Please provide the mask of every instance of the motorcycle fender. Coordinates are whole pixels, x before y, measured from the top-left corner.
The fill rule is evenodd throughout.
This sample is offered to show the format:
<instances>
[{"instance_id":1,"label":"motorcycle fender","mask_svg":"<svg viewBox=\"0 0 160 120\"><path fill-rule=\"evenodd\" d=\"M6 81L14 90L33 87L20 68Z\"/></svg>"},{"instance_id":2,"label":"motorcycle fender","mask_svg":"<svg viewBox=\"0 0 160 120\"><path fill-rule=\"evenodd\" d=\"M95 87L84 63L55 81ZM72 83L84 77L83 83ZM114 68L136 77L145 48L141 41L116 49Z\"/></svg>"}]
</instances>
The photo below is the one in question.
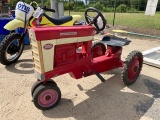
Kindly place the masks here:
<instances>
[{"instance_id":1,"label":"motorcycle fender","mask_svg":"<svg viewBox=\"0 0 160 120\"><path fill-rule=\"evenodd\" d=\"M72 20L61 25L62 26L72 26L75 22L76 21L81 18L81 15L72 15Z\"/></svg>"},{"instance_id":2,"label":"motorcycle fender","mask_svg":"<svg viewBox=\"0 0 160 120\"><path fill-rule=\"evenodd\" d=\"M4 27L4 29L11 31L21 27L22 28L24 28L24 22L20 20L16 19L13 20L7 23Z\"/></svg>"},{"instance_id":3,"label":"motorcycle fender","mask_svg":"<svg viewBox=\"0 0 160 120\"><path fill-rule=\"evenodd\" d=\"M73 21L76 21L81 18L81 15L72 15L73 19Z\"/></svg>"}]
</instances>

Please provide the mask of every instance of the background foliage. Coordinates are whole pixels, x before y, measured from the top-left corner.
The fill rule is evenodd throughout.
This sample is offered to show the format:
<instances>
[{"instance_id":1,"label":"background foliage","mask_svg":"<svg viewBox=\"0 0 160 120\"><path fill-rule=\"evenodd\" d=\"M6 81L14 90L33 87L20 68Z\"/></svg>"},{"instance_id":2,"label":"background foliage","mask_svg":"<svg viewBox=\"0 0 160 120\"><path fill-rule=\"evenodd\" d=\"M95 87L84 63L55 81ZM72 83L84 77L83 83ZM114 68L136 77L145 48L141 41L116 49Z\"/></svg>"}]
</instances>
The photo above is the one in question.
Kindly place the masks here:
<instances>
[{"instance_id":1,"label":"background foliage","mask_svg":"<svg viewBox=\"0 0 160 120\"><path fill-rule=\"evenodd\" d=\"M69 0L56 0L59 1L64 2L64 8L65 10L69 10L69 9L74 11L77 12L77 11L82 12L89 6L92 7L94 7L104 12L113 12L114 10L115 3L116 1L116 6L117 12L134 12L145 11L145 10L147 3L148 0L83 0L85 1L79 0L70 0L70 3ZM49 7L50 7L50 0L43 0L46 6ZM15 4L20 0L11 0L11 4L13 5L17 5ZM160 11L160 0L158 2L157 12L158 11ZM33 0L40 4L41 6L41 0ZM25 0L26 3L30 3L32 1L30 0Z\"/></svg>"},{"instance_id":2,"label":"background foliage","mask_svg":"<svg viewBox=\"0 0 160 120\"><path fill-rule=\"evenodd\" d=\"M160 31L159 33L160 27L160 19L159 21L160 15L160 0L158 0L158 2L157 13L153 16L146 16L144 13L147 3L148 0L85 0L84 2L80 0L70 0L70 3L69 0L58 0L56 1L60 1L64 3L64 7L65 11L64 14L67 15L71 14L72 15L80 15L82 16L82 20L86 20L84 18L84 12L86 8L90 6L94 7L98 9L102 12L106 19L108 24L111 25L113 25L115 1L117 1L116 6L116 11L119 13L116 13L115 20L115 26L118 26L128 28L132 31L143 33L147 34L158 35L160 36ZM50 0L43 0L46 6L49 7L50 7ZM17 5L15 4L20 0L11 0L11 4L13 5ZM33 0L40 4L41 6L41 0ZM30 3L32 1L30 0L25 0L26 3ZM146 29L146 33L145 31L144 29ZM157 30L158 32L154 31ZM68 10L70 9L71 11Z\"/></svg>"}]
</instances>

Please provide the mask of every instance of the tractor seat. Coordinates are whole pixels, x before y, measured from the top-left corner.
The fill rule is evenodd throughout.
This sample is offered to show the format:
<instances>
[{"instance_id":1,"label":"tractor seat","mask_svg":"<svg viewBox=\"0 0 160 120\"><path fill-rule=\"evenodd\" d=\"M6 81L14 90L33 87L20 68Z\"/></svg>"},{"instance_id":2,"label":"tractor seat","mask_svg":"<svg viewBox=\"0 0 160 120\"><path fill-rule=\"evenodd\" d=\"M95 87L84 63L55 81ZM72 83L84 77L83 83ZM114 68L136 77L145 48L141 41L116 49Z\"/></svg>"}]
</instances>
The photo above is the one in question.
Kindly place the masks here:
<instances>
[{"instance_id":1,"label":"tractor seat","mask_svg":"<svg viewBox=\"0 0 160 120\"><path fill-rule=\"evenodd\" d=\"M56 25L60 25L72 20L72 16L66 16L59 18L53 18L45 14L44 15L45 17L54 24Z\"/></svg>"},{"instance_id":2,"label":"tractor seat","mask_svg":"<svg viewBox=\"0 0 160 120\"><path fill-rule=\"evenodd\" d=\"M131 41L127 39L122 38L114 36L104 36L101 42L108 45L113 46L121 46L121 47L125 45L129 45L129 44Z\"/></svg>"}]
</instances>

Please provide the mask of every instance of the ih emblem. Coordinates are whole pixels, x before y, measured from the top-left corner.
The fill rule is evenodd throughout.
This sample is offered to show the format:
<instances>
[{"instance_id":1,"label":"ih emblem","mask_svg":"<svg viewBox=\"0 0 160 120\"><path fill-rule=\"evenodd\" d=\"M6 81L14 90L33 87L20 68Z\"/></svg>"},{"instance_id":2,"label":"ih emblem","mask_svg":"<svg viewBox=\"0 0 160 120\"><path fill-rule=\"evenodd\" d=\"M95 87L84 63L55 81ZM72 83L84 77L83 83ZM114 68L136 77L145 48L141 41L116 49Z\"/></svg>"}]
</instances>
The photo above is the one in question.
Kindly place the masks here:
<instances>
[{"instance_id":1,"label":"ih emblem","mask_svg":"<svg viewBox=\"0 0 160 120\"><path fill-rule=\"evenodd\" d=\"M42 47L46 50L48 50L52 48L53 46L53 44L49 43L47 44L46 44Z\"/></svg>"}]
</instances>

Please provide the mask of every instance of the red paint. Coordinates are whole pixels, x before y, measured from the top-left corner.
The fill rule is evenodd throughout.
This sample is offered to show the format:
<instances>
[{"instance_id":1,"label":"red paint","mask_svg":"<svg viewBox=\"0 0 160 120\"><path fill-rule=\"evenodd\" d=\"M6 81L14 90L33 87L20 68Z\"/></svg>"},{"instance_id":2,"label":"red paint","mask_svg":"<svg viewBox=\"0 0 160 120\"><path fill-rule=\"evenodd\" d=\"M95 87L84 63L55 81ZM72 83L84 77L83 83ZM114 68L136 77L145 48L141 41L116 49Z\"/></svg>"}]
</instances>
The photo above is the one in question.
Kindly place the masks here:
<instances>
[{"instance_id":1,"label":"red paint","mask_svg":"<svg viewBox=\"0 0 160 120\"><path fill-rule=\"evenodd\" d=\"M44 73L45 79L45 83L51 78L57 76L59 76L66 73L69 73L71 77L72 77L76 79L82 78L84 76L88 76L94 74L94 71L98 72L98 73L111 70L117 68L122 67L123 65L123 61L121 60L122 48L123 47L117 47L108 45L107 48L105 55L101 55L100 57L92 58L91 49L92 44L92 40L89 40L91 41L72 43L60 45L56 45L54 48L54 65L53 70L48 72ZM37 40L40 41L47 40L51 40L63 38L68 38L77 37L90 36L94 34L94 28L91 26L73 26L71 27L47 27L33 28L35 32ZM65 32L69 32L71 33L63 34L59 34ZM96 51L99 51L98 47ZM81 49L77 48L81 47ZM50 58L45 58L48 59Z\"/></svg>"},{"instance_id":2,"label":"red paint","mask_svg":"<svg viewBox=\"0 0 160 120\"><path fill-rule=\"evenodd\" d=\"M65 45L61 45L55 46L55 57L53 58L55 58L54 62L55 66L54 64L55 67L63 65L72 63L76 61L76 53L75 48L76 50L75 46L76 48L75 44L67 44Z\"/></svg>"},{"instance_id":3,"label":"red paint","mask_svg":"<svg viewBox=\"0 0 160 120\"><path fill-rule=\"evenodd\" d=\"M82 51L80 52L73 52L76 51L76 43L72 44L60 45L55 48L55 55L54 66L53 71L47 72L45 74L45 79L47 80L53 77L59 75L57 76L67 73L69 73L72 78L79 79L83 77L81 76L86 76L94 74L93 71L95 71L99 73L101 72L108 71L112 69L118 68L123 66L123 61L121 61L120 56L118 57L117 55L121 55L119 54L122 49L123 48L116 47L118 48L112 48L111 46L106 50L110 51L110 56L107 56L107 51L105 55L98 57L97 57L92 60L92 55L90 49L87 49L91 47L91 41L88 42L84 42L78 43L77 44L83 44L82 47ZM65 53L66 56L64 58L62 53ZM69 50L67 51L66 51L62 48L65 48ZM62 57L57 57L57 55ZM68 58L67 56L68 53ZM70 47L70 51L69 49Z\"/></svg>"},{"instance_id":4,"label":"red paint","mask_svg":"<svg viewBox=\"0 0 160 120\"><path fill-rule=\"evenodd\" d=\"M46 50L48 50L52 48L53 46L53 44L49 43L47 44L46 44L42 47Z\"/></svg>"},{"instance_id":5,"label":"red paint","mask_svg":"<svg viewBox=\"0 0 160 120\"><path fill-rule=\"evenodd\" d=\"M135 58L134 58L130 64L130 66L128 70L128 77L131 81L136 80L134 79L138 76L140 65L139 67L140 63L140 62L138 58L139 57Z\"/></svg>"},{"instance_id":6,"label":"red paint","mask_svg":"<svg viewBox=\"0 0 160 120\"><path fill-rule=\"evenodd\" d=\"M100 46L98 46L94 48L93 51L94 55L93 53L93 58L98 57L103 55L103 48Z\"/></svg>"},{"instance_id":7,"label":"red paint","mask_svg":"<svg viewBox=\"0 0 160 120\"><path fill-rule=\"evenodd\" d=\"M44 91L39 95L38 100L38 104L44 107L52 106L54 103L55 105L55 103L58 99L58 95L56 91L52 89L49 89Z\"/></svg>"},{"instance_id":8,"label":"red paint","mask_svg":"<svg viewBox=\"0 0 160 120\"><path fill-rule=\"evenodd\" d=\"M89 36L93 36L94 34L94 27L90 26L65 26L67 27L63 26L64 27L59 26L45 27L46 26L42 27L37 27L39 26L32 28L35 32L36 31L35 33L37 41L51 40L55 39L56 41L56 39L67 38L80 37ZM74 33L77 32L77 34Z\"/></svg>"}]
</instances>

